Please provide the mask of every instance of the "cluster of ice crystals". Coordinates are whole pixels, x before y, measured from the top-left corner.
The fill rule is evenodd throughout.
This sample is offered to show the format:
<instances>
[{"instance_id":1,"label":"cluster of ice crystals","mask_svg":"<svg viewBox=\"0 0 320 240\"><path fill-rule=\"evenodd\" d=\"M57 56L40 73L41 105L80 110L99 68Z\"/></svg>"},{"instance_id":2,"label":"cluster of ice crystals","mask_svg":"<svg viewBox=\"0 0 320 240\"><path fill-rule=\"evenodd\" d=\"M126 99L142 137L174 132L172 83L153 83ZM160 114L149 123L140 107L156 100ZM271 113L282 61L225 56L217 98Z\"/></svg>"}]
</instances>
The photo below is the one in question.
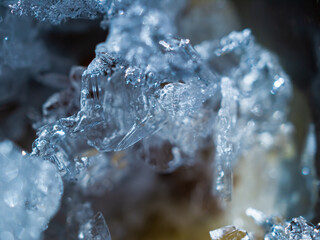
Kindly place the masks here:
<instances>
[{"instance_id":1,"label":"cluster of ice crystals","mask_svg":"<svg viewBox=\"0 0 320 240\"><path fill-rule=\"evenodd\" d=\"M153 5L161 8L168 9L172 8L175 9L182 4L186 0L180 0L175 3L170 0L166 0L159 3L149 0L78 0L74 1L70 0L60 0L56 1L44 0L37 1L31 0L8 0L8 5L13 13L20 16L32 16L41 21L49 21L53 24L58 24L68 19L74 19L79 18L92 19L104 17L103 26L106 26L109 22L109 20L115 16L124 14L129 6L136 2L142 3L144 7L148 5Z\"/></svg>"},{"instance_id":2,"label":"cluster of ice crystals","mask_svg":"<svg viewBox=\"0 0 320 240\"><path fill-rule=\"evenodd\" d=\"M109 32L107 39L96 47L96 56L87 68L76 67L71 70L67 89L50 97L43 106L43 117L34 125L38 130L38 138L34 142L32 155L23 157L6 142L0 144L2 180L3 216L9 215L0 229L7 229L0 233L0 238L37 239L59 205L62 189L61 180L51 162L55 165L65 180L78 181L75 188L85 194L102 194L120 180L126 173L126 156L141 159L159 172L170 172L185 164L192 164L198 160L198 154L203 148L211 149L215 147L213 165L214 179L213 192L222 198L230 199L232 191L232 167L243 151L249 149L253 141L260 137L273 135L286 121L286 107L291 95L290 81L272 54L256 44L250 30L246 29L241 32L233 32L219 40L205 41L193 47L188 39L178 38L175 23L176 17L185 1L119 0L59 0L55 1L12 0L6 1L14 14L32 16L39 20L57 24L69 18L92 18L105 17L102 26L108 26ZM20 25L14 16L5 15L0 20L0 30L6 34L0 41L0 77L9 75L12 70L30 68L37 72L45 66L41 43L37 39L37 31L33 31L32 21L28 19ZM76 220L78 227L78 239L112 239L101 212L94 216L90 206L81 203L78 210L75 206L67 220L72 224ZM271 232L266 235L266 239L319 239L318 230L306 223L303 218L296 218L287 226L273 222ZM235 227L228 226L210 232L211 239L250 239L246 232ZM11 85L5 81L5 92ZM25 34L25 29L30 29L29 34ZM21 223L13 223L17 218Z\"/></svg>"},{"instance_id":3,"label":"cluster of ice crystals","mask_svg":"<svg viewBox=\"0 0 320 240\"><path fill-rule=\"evenodd\" d=\"M54 124L49 124L41 128L40 129L39 139L38 137L33 144L33 148L32 155L40 157L44 159L52 162L56 165L62 176L68 179L74 179L81 169L87 165L87 158L81 156L86 152L89 148L84 139L74 137L69 133L67 128L62 124L64 119L63 119L58 122Z\"/></svg>"},{"instance_id":4,"label":"cluster of ice crystals","mask_svg":"<svg viewBox=\"0 0 320 240\"><path fill-rule=\"evenodd\" d=\"M169 37L168 39L162 40L166 46L152 42L156 46L152 49L136 47L133 42L126 58L133 57L129 63L124 59L113 57L106 53L107 49L100 45L97 50L97 56L85 72L84 77L81 104L81 116L79 128L87 129L89 144L94 146L103 151L121 150L127 148L141 139L157 131L170 121L176 121L194 114L201 106L204 101L216 92L215 77L212 73L200 65L201 61L190 45L185 41ZM188 63L197 69L197 71L186 67ZM139 77L131 81L133 73ZM178 65L179 61L187 63L183 65ZM138 62L137 66L129 66L133 63ZM191 62L195 63L195 66Z\"/></svg>"},{"instance_id":5,"label":"cluster of ice crystals","mask_svg":"<svg viewBox=\"0 0 320 240\"><path fill-rule=\"evenodd\" d=\"M320 233L319 229L310 223L308 223L303 217L299 217L297 218L293 218L290 223L283 224L279 224L273 225L270 232L266 234L264 239L267 240L296 240L300 239L311 240L319 240L320 238Z\"/></svg>"},{"instance_id":6,"label":"cluster of ice crystals","mask_svg":"<svg viewBox=\"0 0 320 240\"><path fill-rule=\"evenodd\" d=\"M6 141L0 143L0 200L0 215L2 220L0 222L0 239L19 239L23 240L34 239L39 239L41 233L47 226L50 219L56 212L60 205L60 200L63 189L62 181L54 165L41 159L31 156L15 147L12 142Z\"/></svg>"},{"instance_id":7,"label":"cluster of ice crystals","mask_svg":"<svg viewBox=\"0 0 320 240\"><path fill-rule=\"evenodd\" d=\"M285 221L280 217L275 215L267 217L263 212L250 208L245 212L248 216L253 218L256 223L261 226L267 231L264 237L265 240L296 240L301 239L312 240L316 240L320 239L320 234L319 225L315 226L307 221L304 217L300 216L301 217L294 218L289 221Z\"/></svg>"},{"instance_id":8,"label":"cluster of ice crystals","mask_svg":"<svg viewBox=\"0 0 320 240\"><path fill-rule=\"evenodd\" d=\"M68 140L61 139L74 138L88 141L89 145L96 147L100 151L119 151L127 148L140 140L153 134L164 128L158 137L173 144L174 155L181 155L180 150L190 155L197 149L198 143L194 140L195 136L204 135L208 132L203 125L197 124L199 115L208 115L207 110L203 110L203 103L213 96L219 96L218 78L204 63L187 39L174 38L170 33L174 33L175 29L171 19L162 11L152 8L145 8L139 4L134 4L128 10L125 15L117 17L111 22L110 33L106 42L98 45L96 51L96 57L91 63L83 74L80 111L74 116L59 120L56 124L47 126L40 130L40 135L34 145L34 152L41 155L46 151L53 162L58 162L64 169L63 159L52 160L52 156L59 153L48 149L56 148L56 140L60 139L64 149ZM60 94L45 104L49 106L53 104L60 105L63 96ZM70 161L69 151L63 149L63 157ZM203 132L196 133L201 127ZM51 138L53 134L57 138Z\"/></svg>"},{"instance_id":9,"label":"cluster of ice crystals","mask_svg":"<svg viewBox=\"0 0 320 240\"><path fill-rule=\"evenodd\" d=\"M99 13L104 12L106 2L110 2L108 0L104 1L92 0L78 0L74 1L66 0L60 0L56 1L44 0L37 1L31 0L13 0L9 5L13 13L22 16L26 15L34 17L41 21L47 20L54 24L58 24L62 21L68 18L87 18L91 19L99 17Z\"/></svg>"},{"instance_id":10,"label":"cluster of ice crystals","mask_svg":"<svg viewBox=\"0 0 320 240\"><path fill-rule=\"evenodd\" d=\"M316 240L320 239L320 233L319 226L315 226L302 217L294 218L290 222L283 221L280 217L276 216L272 216L268 217L263 213L255 209L249 208L246 212L246 214L254 219L257 224L263 227L266 231L264 238L266 240L299 240L303 239L308 240ZM209 232L212 240L217 240L230 239L234 240L247 239L245 240L256 239L252 236L245 231L233 226L226 226Z\"/></svg>"},{"instance_id":11,"label":"cluster of ice crystals","mask_svg":"<svg viewBox=\"0 0 320 240\"><path fill-rule=\"evenodd\" d=\"M262 134L266 134L271 135L277 131L282 124L286 123L286 106L291 96L291 87L290 80L280 67L276 58L269 52L256 44L250 30L246 29L241 32L233 32L219 41L206 41L196 46L195 48L211 67L221 74L221 89L222 95L221 106L216 119L214 133L214 139L216 146L216 152L214 162L214 170L216 177L215 185L213 191L224 198L230 199L231 195L232 177L232 165L239 157L242 151L249 148L255 136Z\"/></svg>"},{"instance_id":12,"label":"cluster of ice crystals","mask_svg":"<svg viewBox=\"0 0 320 240\"><path fill-rule=\"evenodd\" d=\"M289 80L278 65L277 61L273 55L256 44L249 30L234 32L218 41L207 41L197 45L195 50L188 39L175 38L176 30L172 13L177 9L169 10L160 5L150 4L147 8L140 1L127 6L126 13L115 16L110 23L110 32L106 41L96 47L96 57L83 73L81 91L80 109L78 113L68 118L64 118L41 129L39 137L34 145L34 152L57 163L60 170L71 175L78 174L83 166L81 155L87 143L102 152L121 151L142 140L135 148L136 156L147 162L155 169L161 171L172 171L181 165L194 162L198 151L211 145L209 139L217 146L214 163L215 182L213 191L224 198L231 199L232 185L232 166L244 149L248 148L253 134L272 134L285 120L285 107L291 92ZM77 98L66 92L52 97L44 107L44 111L50 118L50 109L56 105L64 112L53 112L53 120L67 116L66 111L74 113L78 107L75 103ZM64 96L73 96L65 101ZM162 156L156 152L167 153Z\"/></svg>"},{"instance_id":13,"label":"cluster of ice crystals","mask_svg":"<svg viewBox=\"0 0 320 240\"><path fill-rule=\"evenodd\" d=\"M313 240L320 240L320 233L319 226L315 226L307 221L305 218L301 217L294 218L290 221L282 221L279 217L275 216L267 217L262 213L256 210L252 209L248 209L247 214L252 217L253 217L257 224L261 225L265 228L267 232L264 238L266 240L296 240L300 239Z\"/></svg>"}]
</instances>

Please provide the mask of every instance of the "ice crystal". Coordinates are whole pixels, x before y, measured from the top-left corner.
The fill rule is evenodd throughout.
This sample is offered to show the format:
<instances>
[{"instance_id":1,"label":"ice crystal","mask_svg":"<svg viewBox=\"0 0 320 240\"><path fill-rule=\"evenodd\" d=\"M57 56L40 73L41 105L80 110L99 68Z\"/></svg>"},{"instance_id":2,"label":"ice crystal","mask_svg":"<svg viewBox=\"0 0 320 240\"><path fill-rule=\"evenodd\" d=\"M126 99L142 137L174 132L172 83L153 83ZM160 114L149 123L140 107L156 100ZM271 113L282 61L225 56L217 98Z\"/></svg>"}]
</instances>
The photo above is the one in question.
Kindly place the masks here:
<instances>
[{"instance_id":1,"label":"ice crystal","mask_svg":"<svg viewBox=\"0 0 320 240\"><path fill-rule=\"evenodd\" d=\"M77 138L69 133L67 127L62 125L63 119L57 123L47 125L41 128L40 129L39 138L35 140L33 144L33 148L32 155L41 157L52 162L56 165L62 176L68 179L74 179L81 169L87 165L87 158L82 156L82 152L83 153L90 149L86 142L86 141L81 138Z\"/></svg>"},{"instance_id":2,"label":"ice crystal","mask_svg":"<svg viewBox=\"0 0 320 240\"><path fill-rule=\"evenodd\" d=\"M104 218L102 214L99 211L97 214L90 219L85 223L80 226L79 234L78 235L78 239L81 240L85 239L86 240L111 240L111 238L110 233Z\"/></svg>"},{"instance_id":3,"label":"ice crystal","mask_svg":"<svg viewBox=\"0 0 320 240\"><path fill-rule=\"evenodd\" d=\"M237 114L237 105L238 91L233 87L230 79L225 77L221 81L221 86L222 96L221 107L218 113L214 129L215 131L216 155L214 161L215 161L214 170L216 178L214 186L215 191L221 194L221 197L227 199L231 199L232 187L233 184L232 179L232 165L235 160L236 149L234 149L237 139L233 136L236 130Z\"/></svg>"},{"instance_id":4,"label":"ice crystal","mask_svg":"<svg viewBox=\"0 0 320 240\"><path fill-rule=\"evenodd\" d=\"M151 135L171 122L182 122L182 120L195 114L206 100L218 92L217 78L205 65L191 46L188 40L175 38L167 33L174 32L172 24L166 15L156 10L144 11L140 5L135 5L128 10L127 16L122 16L112 21L110 29L110 34L106 42L99 45L96 50L96 57L84 73L82 89L80 119L77 129L86 132L89 143L101 151L117 151L127 148L143 138Z\"/></svg>"},{"instance_id":5,"label":"ice crystal","mask_svg":"<svg viewBox=\"0 0 320 240\"><path fill-rule=\"evenodd\" d=\"M1 210L0 235L1 239L21 239L25 240L32 239L39 239L41 233L47 226L50 219L56 212L59 207L59 203L63 189L61 178L53 164L38 158L29 156L26 152L20 150L8 141L0 142L0 164L1 168L0 189L0 206Z\"/></svg>"},{"instance_id":6,"label":"ice crystal","mask_svg":"<svg viewBox=\"0 0 320 240\"><path fill-rule=\"evenodd\" d=\"M74 188L69 185L70 188L66 189L66 192L62 201L62 208L65 219L64 225L65 229L59 233L55 233L55 238L60 239L97 240L111 240L111 238L109 230L105 220L101 212L97 212L95 215L92 208L91 203L83 201L78 193Z\"/></svg>"},{"instance_id":7,"label":"ice crystal","mask_svg":"<svg viewBox=\"0 0 320 240\"><path fill-rule=\"evenodd\" d=\"M188 39L180 39L173 36L176 32L171 16L160 9L146 8L139 4L133 4L127 10L126 14L115 17L110 24L110 33L106 41L96 47L96 57L83 73L80 107L80 111L73 116L59 120L55 124L44 127L40 132L40 138L34 143L35 151L47 156L59 165L59 169L73 174L79 172L77 158L83 149L85 142L103 152L124 150L142 139L137 155L158 171L172 171L182 164L193 163L198 150L205 147L208 137L212 138L216 146L214 169L216 177L214 191L224 198L230 198L232 186L232 166L241 153L240 149L249 147L251 135L267 131L270 135L285 119L285 105L290 96L290 84L288 78L278 66L275 58L268 52L256 44L249 30L234 32L218 41L204 42L196 47L196 52ZM161 149L169 152L165 160L151 155ZM47 106L61 102L63 94L48 101ZM47 149L56 148L57 139L61 140L62 152ZM61 136L54 139L49 135ZM216 111L220 104L220 111Z\"/></svg>"},{"instance_id":8,"label":"ice crystal","mask_svg":"<svg viewBox=\"0 0 320 240\"><path fill-rule=\"evenodd\" d=\"M271 134L275 133L280 125L286 122L286 106L291 96L291 86L290 81L287 76L279 66L275 57L269 52L258 45L251 34L250 30L246 29L241 32L233 32L219 41L206 41L196 46L195 48L211 67L221 74L221 88L222 94L221 107L217 115L215 126L214 139L216 146L216 153L214 161L214 170L216 177L215 183L213 191L222 197L227 199L231 199L232 173L232 166L243 150L250 147L252 136L259 134Z\"/></svg>"}]
</instances>

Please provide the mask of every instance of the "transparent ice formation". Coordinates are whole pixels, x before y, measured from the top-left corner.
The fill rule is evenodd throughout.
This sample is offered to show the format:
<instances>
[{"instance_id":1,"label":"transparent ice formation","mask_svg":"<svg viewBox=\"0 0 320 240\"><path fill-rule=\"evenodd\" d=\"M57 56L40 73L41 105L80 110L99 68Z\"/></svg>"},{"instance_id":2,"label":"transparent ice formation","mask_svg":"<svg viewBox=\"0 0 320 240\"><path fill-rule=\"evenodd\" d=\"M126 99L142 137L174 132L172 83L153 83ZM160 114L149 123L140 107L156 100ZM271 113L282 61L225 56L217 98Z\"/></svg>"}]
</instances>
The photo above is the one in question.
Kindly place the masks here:
<instances>
[{"instance_id":1,"label":"transparent ice formation","mask_svg":"<svg viewBox=\"0 0 320 240\"><path fill-rule=\"evenodd\" d=\"M246 29L241 32L233 32L219 41L206 41L196 46L195 48L206 62L221 75L221 87L222 95L221 106L216 119L215 126L214 139L216 146L216 152L213 166L216 178L213 190L215 194L227 199L231 199L232 173L232 166L240 155L243 150L248 149L253 135L258 134L264 134L271 135L276 132L280 125L286 122L286 106L291 96L291 87L290 80L280 67L276 58L269 52L256 44L250 30Z\"/></svg>"},{"instance_id":2,"label":"transparent ice formation","mask_svg":"<svg viewBox=\"0 0 320 240\"><path fill-rule=\"evenodd\" d=\"M197 135L205 135L205 133L196 134L199 128L205 129L206 124L192 129L197 123L199 115L206 115L206 110L202 109L204 102L214 95L219 96L218 78L204 63L187 39L174 38L169 32L175 32L174 26L169 17L162 12L155 9L145 9L137 3L129 9L126 15L117 17L111 22L110 33L106 42L98 45L96 51L96 57L91 63L83 74L80 110L78 114L64 119L40 129L39 136L34 145L34 153L49 157L52 161L58 163L59 169L68 168L65 172L73 172L77 170L71 164L69 168L70 159L76 158L71 154L78 152L76 148L81 145L78 141L83 142L87 140L89 145L96 147L100 151L119 151L127 148L145 137L150 136L163 128L168 128L159 134L164 139L169 140L187 153L192 154L197 145L197 141L190 141ZM174 147L175 155L180 154L178 149ZM59 145L62 149L59 154Z\"/></svg>"},{"instance_id":3,"label":"transparent ice formation","mask_svg":"<svg viewBox=\"0 0 320 240\"><path fill-rule=\"evenodd\" d=\"M33 147L32 155L38 156L55 164L57 167L61 175L66 180L76 181L77 184L84 193L90 195L99 195L110 189L125 176L128 169L127 165L130 158L126 158L126 152L100 153L88 145L85 138L73 133L70 133L70 128L73 126L69 126L71 118L62 119L55 123L46 125L39 130L39 138L35 140Z\"/></svg>"},{"instance_id":4,"label":"transparent ice formation","mask_svg":"<svg viewBox=\"0 0 320 240\"><path fill-rule=\"evenodd\" d=\"M146 11L139 5L135 5L128 10L127 15L114 19L110 27L110 34L106 42L97 46L96 57L84 73L83 80L81 102L81 118L78 128L84 129L88 133L89 144L94 146L101 151L117 151L127 148L143 138L151 135L172 121L180 121L184 118L191 116L201 107L203 102L217 93L217 78L205 65L191 46L188 40L175 38L167 33L174 32L174 28L169 18L161 12L154 10Z\"/></svg>"},{"instance_id":5,"label":"transparent ice formation","mask_svg":"<svg viewBox=\"0 0 320 240\"><path fill-rule=\"evenodd\" d=\"M233 182L233 178L232 165L236 158L237 149L235 149L238 139L236 139L234 135L236 131L237 115L237 105L238 91L232 86L232 82L229 78L225 77L221 79L221 90L222 94L221 107L217 115L217 116L214 128L216 151L214 162L214 173L216 177L215 181L213 186L215 191L218 192L221 197L225 199L231 199L232 188Z\"/></svg>"},{"instance_id":6,"label":"transparent ice formation","mask_svg":"<svg viewBox=\"0 0 320 240\"><path fill-rule=\"evenodd\" d=\"M141 159L158 172L171 172L183 165L191 165L198 161L207 161L199 153L205 148L213 157L213 193L225 199L231 199L233 166L244 151L248 150L258 135L267 144L269 138L287 123L287 105L291 95L291 83L274 56L256 43L250 31L233 32L219 40L204 41L193 47L189 39L177 37L178 32L188 32L185 25L177 31L176 18L186 1L118 0L76 0L42 1L26 0L10 0L5 2L14 14L32 16L39 20L58 24L68 19L79 18L103 18L101 25L110 29L106 41L96 46L96 56L86 69L82 67L72 68L66 89L51 96L43 105L42 116L34 125L38 132L38 138L34 141L31 155L23 156L7 142L0 143L2 163L2 193L3 217L8 215L0 229L0 238L37 239L58 207L62 191L62 182L56 168L67 184L71 181L76 182L71 190L80 191L84 195L100 195L111 188L125 176L128 162L133 159ZM38 40L38 29L28 17L25 21L8 14L8 10L0 10L0 30L5 33L0 41L0 79L3 86L0 102L14 92L19 84L6 80L17 70L29 69L28 73L20 75L24 79L31 72L40 72L47 64L42 42ZM111 239L107 225L101 213L94 216L90 204L80 204L69 212L67 224L77 224L78 239ZM296 218L290 223L268 222L270 231L264 239L319 239L318 230L305 222L304 218ZM212 239L251 239L246 232L232 225L209 232ZM58 85L58 79L51 84Z\"/></svg>"},{"instance_id":7,"label":"transparent ice formation","mask_svg":"<svg viewBox=\"0 0 320 240\"><path fill-rule=\"evenodd\" d=\"M50 161L56 165L61 175L69 179L74 179L75 177L86 164L86 158L81 157L82 152L89 149L85 141L81 139L76 138L69 134L65 127L60 124L49 124L39 129L39 136L33 144L33 148L32 155L37 156Z\"/></svg>"},{"instance_id":8,"label":"transparent ice formation","mask_svg":"<svg viewBox=\"0 0 320 240\"><path fill-rule=\"evenodd\" d=\"M78 237L79 240L111 240L110 232L103 216L102 213L99 212L95 215L85 223L80 226Z\"/></svg>"},{"instance_id":9,"label":"transparent ice formation","mask_svg":"<svg viewBox=\"0 0 320 240\"><path fill-rule=\"evenodd\" d=\"M83 201L81 196L74 188L69 185L66 191L62 200L62 212L65 218L65 223L58 222L64 225L64 231L59 232L55 235L55 239L63 239L94 240L111 240L111 238L109 230L105 220L101 212L94 213L90 202Z\"/></svg>"},{"instance_id":10,"label":"transparent ice formation","mask_svg":"<svg viewBox=\"0 0 320 240\"><path fill-rule=\"evenodd\" d=\"M85 165L81 157L84 149L88 149L87 143L102 152L119 151L124 150L141 140L136 155L151 165L154 169L164 172L172 171L181 165L194 163L198 150L207 146L209 137L216 146L214 166L215 177L213 191L223 198L230 199L232 190L232 166L240 155L242 150L249 147L252 134L270 134L286 121L286 106L291 93L291 86L288 78L279 66L274 56L256 44L250 31L234 32L220 40L206 41L193 48L189 40L175 37L176 30L171 16L161 8L145 7L138 3L134 3L127 9L126 14L115 16L110 23L110 32L106 42L99 44L96 49L96 57L83 73L80 106L80 111L74 115L42 128L39 136L34 145L34 152L57 163L59 170L72 176L79 173L79 169ZM60 94L47 101L48 106L61 102L64 96ZM162 159L157 151L168 152ZM57 119L59 114L55 113Z\"/></svg>"},{"instance_id":11,"label":"transparent ice formation","mask_svg":"<svg viewBox=\"0 0 320 240\"><path fill-rule=\"evenodd\" d=\"M15 147L13 143L8 141L4 141L0 143L0 167L1 171L0 178L0 210L1 219L0 224L0 239L19 239L23 240L34 239L39 239L41 232L46 229L50 219L56 212L60 205L60 200L63 190L62 180L54 165L47 161L31 156Z\"/></svg>"}]
</instances>

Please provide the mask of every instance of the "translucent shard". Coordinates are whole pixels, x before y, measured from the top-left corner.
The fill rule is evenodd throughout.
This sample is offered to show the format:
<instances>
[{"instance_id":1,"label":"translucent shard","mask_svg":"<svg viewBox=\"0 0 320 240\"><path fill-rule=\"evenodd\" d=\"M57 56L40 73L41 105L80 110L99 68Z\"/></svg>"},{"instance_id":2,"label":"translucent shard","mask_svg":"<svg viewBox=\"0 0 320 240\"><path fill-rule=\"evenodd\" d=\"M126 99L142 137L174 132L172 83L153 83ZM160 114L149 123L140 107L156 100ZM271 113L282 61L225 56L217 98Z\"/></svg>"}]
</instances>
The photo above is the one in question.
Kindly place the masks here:
<instances>
[{"instance_id":1,"label":"translucent shard","mask_svg":"<svg viewBox=\"0 0 320 240\"><path fill-rule=\"evenodd\" d=\"M87 222L81 225L80 228L79 232L78 237L79 240L85 239L86 240L111 240L111 236L107 225L102 213L98 212L94 217Z\"/></svg>"},{"instance_id":2,"label":"translucent shard","mask_svg":"<svg viewBox=\"0 0 320 240\"><path fill-rule=\"evenodd\" d=\"M227 226L211 231L210 232L210 236L212 240L249 240L251 239L247 233L246 232L246 231L236 228L238 227L232 226Z\"/></svg>"},{"instance_id":3,"label":"translucent shard","mask_svg":"<svg viewBox=\"0 0 320 240\"><path fill-rule=\"evenodd\" d=\"M221 107L217 114L216 121L214 129L215 131L215 135L216 153L214 161L214 170L216 179L213 186L213 190L215 194L225 199L231 200L233 182L233 178L232 165L235 160L236 155L236 144L234 134L236 132L238 91L232 85L232 81L228 78L222 78L221 83L221 88L222 96Z\"/></svg>"}]
</instances>

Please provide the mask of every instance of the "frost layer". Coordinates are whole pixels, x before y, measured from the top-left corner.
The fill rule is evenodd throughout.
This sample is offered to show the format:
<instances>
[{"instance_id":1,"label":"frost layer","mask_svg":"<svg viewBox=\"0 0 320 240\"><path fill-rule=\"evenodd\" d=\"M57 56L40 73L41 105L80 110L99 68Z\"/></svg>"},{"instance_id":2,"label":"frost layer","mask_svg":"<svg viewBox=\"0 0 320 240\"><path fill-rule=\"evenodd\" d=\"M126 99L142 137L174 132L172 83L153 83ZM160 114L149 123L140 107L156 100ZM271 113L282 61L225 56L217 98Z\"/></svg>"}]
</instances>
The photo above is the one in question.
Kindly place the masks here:
<instances>
[{"instance_id":1,"label":"frost layer","mask_svg":"<svg viewBox=\"0 0 320 240\"><path fill-rule=\"evenodd\" d=\"M9 141L0 142L0 200L0 214L1 218L0 225L0 239L19 239L24 240L35 239L39 239L41 232L45 230L50 219L56 212L60 205L60 200L63 189L62 181L54 165L47 161L44 161L38 158L29 156L24 152L18 149Z\"/></svg>"}]
</instances>

